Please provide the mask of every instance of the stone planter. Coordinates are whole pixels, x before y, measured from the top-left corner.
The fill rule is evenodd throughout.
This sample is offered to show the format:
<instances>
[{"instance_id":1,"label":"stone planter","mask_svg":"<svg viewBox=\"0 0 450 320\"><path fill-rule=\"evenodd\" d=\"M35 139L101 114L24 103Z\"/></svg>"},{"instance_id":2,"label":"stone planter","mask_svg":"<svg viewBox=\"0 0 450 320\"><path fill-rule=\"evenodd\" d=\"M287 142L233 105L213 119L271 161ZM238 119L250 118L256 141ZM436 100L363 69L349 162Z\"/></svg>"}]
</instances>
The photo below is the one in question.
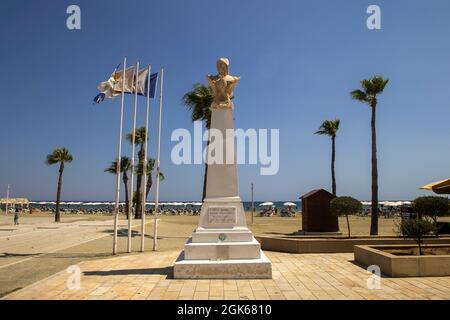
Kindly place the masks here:
<instances>
[{"instance_id":1,"label":"stone planter","mask_svg":"<svg viewBox=\"0 0 450 320\"><path fill-rule=\"evenodd\" d=\"M425 255L421 256L407 255L399 256L382 250L409 249L415 248L417 246L405 245L373 245L369 246L363 245L358 245L354 247L354 253L355 261L367 266L372 265L376 265L380 267L382 273L394 277L416 277L439 276L450 276L450 255ZM449 248L450 244L444 245L425 245L424 248Z\"/></svg>"},{"instance_id":2,"label":"stone planter","mask_svg":"<svg viewBox=\"0 0 450 320\"><path fill-rule=\"evenodd\" d=\"M333 237L329 236L325 237L299 236L287 236L283 237L277 236L269 236L264 235L255 237L261 245L261 249L271 251L295 253L353 253L356 245L372 246L379 245L407 245L414 246L416 241L396 237L382 236L367 236L347 238L345 237ZM423 240L424 244L433 245L450 245L450 237L440 237L438 238L427 238Z\"/></svg>"}]
</instances>

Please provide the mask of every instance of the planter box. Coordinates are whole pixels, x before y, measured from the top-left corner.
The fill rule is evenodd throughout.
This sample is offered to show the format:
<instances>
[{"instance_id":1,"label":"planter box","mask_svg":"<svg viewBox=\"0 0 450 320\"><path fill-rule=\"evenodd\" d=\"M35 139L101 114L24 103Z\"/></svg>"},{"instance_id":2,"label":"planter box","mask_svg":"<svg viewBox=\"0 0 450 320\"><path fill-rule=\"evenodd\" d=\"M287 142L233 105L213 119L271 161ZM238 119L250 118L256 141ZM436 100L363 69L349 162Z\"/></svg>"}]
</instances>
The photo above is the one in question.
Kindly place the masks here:
<instances>
[{"instance_id":1,"label":"planter box","mask_svg":"<svg viewBox=\"0 0 450 320\"><path fill-rule=\"evenodd\" d=\"M300 237L290 236L292 237L255 236L255 237L261 245L262 250L293 253L353 253L355 245L414 245L416 241L395 237L377 236L355 237L349 239L344 237L312 237L304 236ZM450 246L450 237L442 237L438 238L430 238L424 239L424 244L435 245L445 244Z\"/></svg>"},{"instance_id":2,"label":"planter box","mask_svg":"<svg viewBox=\"0 0 450 320\"><path fill-rule=\"evenodd\" d=\"M382 250L393 249L404 249L415 248L415 246L407 245L373 245L369 246L361 245L354 246L354 253L355 261L367 266L372 265L376 265L380 267L382 273L386 274L393 277L416 277L439 276L450 276L450 255L403 256L398 256ZM449 247L449 245L425 245L424 248L430 248Z\"/></svg>"}]
</instances>

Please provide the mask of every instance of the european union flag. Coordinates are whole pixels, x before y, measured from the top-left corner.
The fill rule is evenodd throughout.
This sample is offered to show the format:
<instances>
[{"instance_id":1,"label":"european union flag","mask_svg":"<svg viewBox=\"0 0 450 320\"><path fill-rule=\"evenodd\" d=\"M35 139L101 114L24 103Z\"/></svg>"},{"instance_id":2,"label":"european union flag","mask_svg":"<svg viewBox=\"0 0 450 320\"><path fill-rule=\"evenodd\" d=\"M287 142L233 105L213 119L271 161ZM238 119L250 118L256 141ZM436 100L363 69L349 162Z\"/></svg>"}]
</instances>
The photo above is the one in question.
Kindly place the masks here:
<instances>
[{"instance_id":1,"label":"european union flag","mask_svg":"<svg viewBox=\"0 0 450 320\"><path fill-rule=\"evenodd\" d=\"M157 83L158 73L154 73L150 75L150 98L155 98L156 85ZM148 77L146 77L144 89L144 93L142 93L138 91L138 95L145 96L149 95L148 94Z\"/></svg>"}]
</instances>

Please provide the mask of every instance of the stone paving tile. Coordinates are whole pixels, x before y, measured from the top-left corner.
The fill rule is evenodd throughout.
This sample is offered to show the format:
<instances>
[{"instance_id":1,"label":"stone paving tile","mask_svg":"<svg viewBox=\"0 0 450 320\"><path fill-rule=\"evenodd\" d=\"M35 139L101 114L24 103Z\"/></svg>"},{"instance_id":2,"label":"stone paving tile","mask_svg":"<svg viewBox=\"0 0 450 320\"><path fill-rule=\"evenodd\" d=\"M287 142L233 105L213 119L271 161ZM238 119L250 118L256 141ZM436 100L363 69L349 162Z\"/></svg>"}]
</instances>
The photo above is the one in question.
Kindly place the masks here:
<instances>
[{"instance_id":1,"label":"stone paving tile","mask_svg":"<svg viewBox=\"0 0 450 320\"><path fill-rule=\"evenodd\" d=\"M79 289L67 289L68 274L64 271L10 294L2 299L50 299L69 300L112 299L123 300L134 299L138 300L149 299L211 300L292 299L303 299L307 300L322 299L346 300L351 299L415 299L446 300L450 299L450 277L410 278L398 278L382 277L380 289L370 290L366 287L369 274L366 270L353 263L353 254L297 254L266 252L273 265L273 279L206 280L176 280L171 278L170 268L178 255L178 251L167 252L147 253L139 255L117 257L92 261L86 261L79 264L82 271Z\"/></svg>"},{"instance_id":2,"label":"stone paving tile","mask_svg":"<svg viewBox=\"0 0 450 320\"><path fill-rule=\"evenodd\" d=\"M238 291L224 291L224 300L239 300L240 298Z\"/></svg>"},{"instance_id":3,"label":"stone paving tile","mask_svg":"<svg viewBox=\"0 0 450 320\"><path fill-rule=\"evenodd\" d=\"M197 290L194 294L194 295L193 299L196 300L208 300L209 296L209 293L207 291L203 292L199 292Z\"/></svg>"}]
</instances>

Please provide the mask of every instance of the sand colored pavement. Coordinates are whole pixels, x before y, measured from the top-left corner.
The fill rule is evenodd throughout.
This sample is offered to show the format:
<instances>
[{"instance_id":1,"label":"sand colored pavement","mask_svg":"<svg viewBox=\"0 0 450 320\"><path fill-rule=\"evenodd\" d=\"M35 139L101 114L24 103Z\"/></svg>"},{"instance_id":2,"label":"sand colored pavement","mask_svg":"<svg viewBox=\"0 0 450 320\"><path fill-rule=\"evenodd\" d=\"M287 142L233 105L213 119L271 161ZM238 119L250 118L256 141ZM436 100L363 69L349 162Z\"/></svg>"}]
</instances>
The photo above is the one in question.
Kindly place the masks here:
<instances>
[{"instance_id":1,"label":"sand colored pavement","mask_svg":"<svg viewBox=\"0 0 450 320\"><path fill-rule=\"evenodd\" d=\"M253 280L173 280L172 275L172 266L179 251L163 251L82 262L78 264L81 272L79 289L68 284L73 283L72 278L73 274L63 271L7 296L3 299L115 299L119 300L138 299L167 299L171 300L208 299L217 300L239 299L243 300L262 299L335 299L340 300L357 299L450 299L450 277L414 278L393 278L381 277L380 289L368 289L367 280L371 275L363 267L353 263L353 254L294 254L271 252L266 252L273 264L273 279Z\"/></svg>"},{"instance_id":2,"label":"sand colored pavement","mask_svg":"<svg viewBox=\"0 0 450 320\"><path fill-rule=\"evenodd\" d=\"M71 217L63 219L66 222L56 223L52 222L53 217L27 217L20 220L21 224L17 226L11 226L6 224L0 225L0 265L0 269L27 260L32 259L40 255L56 252L66 248L103 237L108 236L111 232L113 228L113 221L110 216L108 220L92 221ZM119 228L125 227L127 222L124 220L119 220ZM8 219L3 215L2 220ZM135 221L134 225L141 222Z\"/></svg>"},{"instance_id":3,"label":"sand colored pavement","mask_svg":"<svg viewBox=\"0 0 450 320\"><path fill-rule=\"evenodd\" d=\"M233 298L240 299L251 298L284 299L293 298L315 299L319 298L392 299L400 298L449 299L450 277L439 278L401 279L382 278L382 290L368 290L365 285L369 274L360 266L353 264L353 254L320 254L300 255L271 252L266 252L274 263L274 278L270 280L210 280L189 280L183 281L171 279L171 267L186 240L197 225L198 216L160 216L158 226L158 252L152 252L153 216L147 219L145 240L146 252L140 254L140 221L134 221L132 255L125 253L127 236L126 221L122 218L119 230L118 249L119 255L115 257L111 255L112 241L112 216L63 216L63 223L55 224L51 215L21 217L21 225L15 228L7 218L0 217L0 295L8 299L66 299L126 299L187 298L191 296L198 299ZM269 217L256 217L254 225L248 225L255 235L276 235L296 232L302 220L298 216L293 218ZM78 291L67 290L66 282L69 275L65 270L72 265L79 265L82 271L82 288ZM367 235L370 223L370 217L351 217L352 233ZM395 219L380 219L380 234L394 235ZM339 222L344 235L345 223Z\"/></svg>"}]
</instances>

